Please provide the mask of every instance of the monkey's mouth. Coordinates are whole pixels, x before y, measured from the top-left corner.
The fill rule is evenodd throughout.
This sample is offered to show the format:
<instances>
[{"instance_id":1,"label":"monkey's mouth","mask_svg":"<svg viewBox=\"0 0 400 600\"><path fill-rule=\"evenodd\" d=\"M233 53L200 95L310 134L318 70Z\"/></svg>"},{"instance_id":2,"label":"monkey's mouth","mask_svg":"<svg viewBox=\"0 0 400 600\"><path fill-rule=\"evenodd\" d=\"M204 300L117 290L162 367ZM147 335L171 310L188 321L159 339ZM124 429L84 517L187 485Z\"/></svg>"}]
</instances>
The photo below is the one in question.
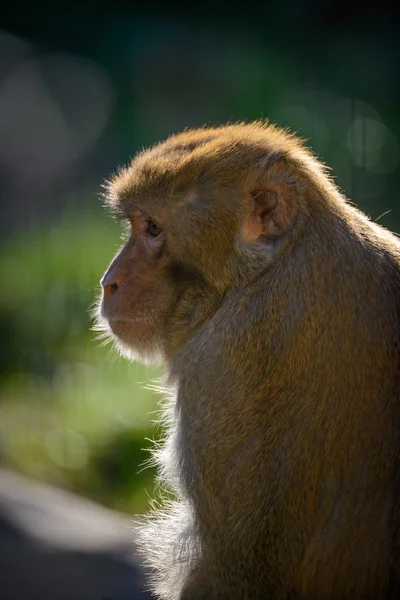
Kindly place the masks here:
<instances>
[{"instance_id":1,"label":"monkey's mouth","mask_svg":"<svg viewBox=\"0 0 400 600\"><path fill-rule=\"evenodd\" d=\"M132 326L139 323L145 323L147 324L153 322L149 317L144 315L139 315L141 316L127 317L109 318L107 320L110 326L110 327L123 325Z\"/></svg>"},{"instance_id":2,"label":"monkey's mouth","mask_svg":"<svg viewBox=\"0 0 400 600\"><path fill-rule=\"evenodd\" d=\"M148 310L138 310L128 315L120 316L109 316L106 320L111 331L116 337L127 343L143 340L154 336L160 325L160 314L158 311Z\"/></svg>"}]
</instances>

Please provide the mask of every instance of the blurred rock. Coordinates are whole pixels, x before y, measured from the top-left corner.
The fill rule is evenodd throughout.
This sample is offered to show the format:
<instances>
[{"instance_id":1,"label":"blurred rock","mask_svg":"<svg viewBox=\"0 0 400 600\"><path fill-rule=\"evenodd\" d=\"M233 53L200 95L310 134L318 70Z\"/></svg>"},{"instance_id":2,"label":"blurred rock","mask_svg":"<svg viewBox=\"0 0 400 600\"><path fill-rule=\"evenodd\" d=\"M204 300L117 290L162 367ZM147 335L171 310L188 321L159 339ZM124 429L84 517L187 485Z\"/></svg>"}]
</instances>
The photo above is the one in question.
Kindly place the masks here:
<instances>
[{"instance_id":1,"label":"blurred rock","mask_svg":"<svg viewBox=\"0 0 400 600\"><path fill-rule=\"evenodd\" d=\"M140 564L140 558L136 556L134 541L134 526L126 517L67 492L42 485L4 469L0 469L0 596L2 600L136 600L150 600L150 595L144 591L144 579Z\"/></svg>"}]
</instances>

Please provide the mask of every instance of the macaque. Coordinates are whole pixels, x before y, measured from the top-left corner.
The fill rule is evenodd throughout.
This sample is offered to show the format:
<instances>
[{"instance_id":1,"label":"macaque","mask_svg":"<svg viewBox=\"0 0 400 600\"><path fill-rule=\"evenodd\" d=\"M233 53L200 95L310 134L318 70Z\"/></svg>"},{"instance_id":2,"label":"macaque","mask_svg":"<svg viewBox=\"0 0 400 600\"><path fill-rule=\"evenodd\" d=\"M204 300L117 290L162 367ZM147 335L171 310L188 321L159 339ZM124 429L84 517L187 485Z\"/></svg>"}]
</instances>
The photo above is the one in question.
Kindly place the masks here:
<instances>
[{"instance_id":1,"label":"macaque","mask_svg":"<svg viewBox=\"0 0 400 600\"><path fill-rule=\"evenodd\" d=\"M344 198L317 159L301 140L269 123L257 123L185 131L137 155L129 166L120 170L106 185L106 204L129 224L129 239L104 275L100 320L125 354L145 362L162 362L169 392L168 432L164 447L155 453L162 476L176 497L143 524L140 544L150 570L154 597L165 600L384 600L400 598L400 242L392 233L372 222Z\"/></svg>"}]
</instances>

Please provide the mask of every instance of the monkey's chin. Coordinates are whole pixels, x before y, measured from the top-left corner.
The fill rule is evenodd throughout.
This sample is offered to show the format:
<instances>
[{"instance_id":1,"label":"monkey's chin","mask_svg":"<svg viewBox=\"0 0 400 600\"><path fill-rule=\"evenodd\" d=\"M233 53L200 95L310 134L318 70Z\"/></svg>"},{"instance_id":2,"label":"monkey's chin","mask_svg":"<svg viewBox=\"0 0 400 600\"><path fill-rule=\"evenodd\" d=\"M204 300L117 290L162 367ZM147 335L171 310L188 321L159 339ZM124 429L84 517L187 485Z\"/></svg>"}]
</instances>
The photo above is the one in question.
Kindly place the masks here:
<instances>
[{"instance_id":1,"label":"monkey's chin","mask_svg":"<svg viewBox=\"0 0 400 600\"><path fill-rule=\"evenodd\" d=\"M161 365L164 361L162 349L160 341L153 336L147 328L145 332L140 330L140 327L127 327L126 321L122 320L112 320L107 322L110 335L118 352L123 356L133 361L147 365Z\"/></svg>"}]
</instances>

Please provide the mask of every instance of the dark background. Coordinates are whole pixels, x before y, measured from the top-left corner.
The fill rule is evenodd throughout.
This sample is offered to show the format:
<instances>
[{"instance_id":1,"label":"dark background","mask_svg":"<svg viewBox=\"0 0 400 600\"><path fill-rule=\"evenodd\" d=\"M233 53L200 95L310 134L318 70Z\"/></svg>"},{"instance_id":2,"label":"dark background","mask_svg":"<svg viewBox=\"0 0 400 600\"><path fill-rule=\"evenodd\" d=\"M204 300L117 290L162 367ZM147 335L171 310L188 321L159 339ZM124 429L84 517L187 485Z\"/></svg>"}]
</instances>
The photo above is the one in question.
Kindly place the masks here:
<instances>
[{"instance_id":1,"label":"dark background","mask_svg":"<svg viewBox=\"0 0 400 600\"><path fill-rule=\"evenodd\" d=\"M400 232L398 193L400 122L399 33L397 15L388 4L272 0L261 4L231 4L195 3L189 6L111 2L94 3L44 2L10 4L0 17L0 197L1 204L0 313L0 440L2 463L37 479L62 486L129 514L145 510L152 491L153 470L144 468L149 437L157 437L157 430L151 426L158 398L144 387L158 372L126 363L98 344L91 329L88 309L99 290L98 281L120 242L118 227L106 216L98 198L103 180L141 148L188 126L267 118L304 136L322 160L331 166L337 183L360 208L387 227Z\"/></svg>"}]
</instances>

